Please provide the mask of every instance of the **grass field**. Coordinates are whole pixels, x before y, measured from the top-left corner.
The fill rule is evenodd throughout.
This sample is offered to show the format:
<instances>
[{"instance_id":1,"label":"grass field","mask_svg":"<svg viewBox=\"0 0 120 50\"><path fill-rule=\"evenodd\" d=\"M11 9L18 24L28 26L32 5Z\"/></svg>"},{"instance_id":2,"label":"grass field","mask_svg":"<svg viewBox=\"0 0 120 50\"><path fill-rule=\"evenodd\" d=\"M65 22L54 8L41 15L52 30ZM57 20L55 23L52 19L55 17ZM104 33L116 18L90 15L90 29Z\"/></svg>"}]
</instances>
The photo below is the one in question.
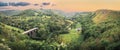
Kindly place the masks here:
<instances>
[{"instance_id":1,"label":"grass field","mask_svg":"<svg viewBox=\"0 0 120 50\"><path fill-rule=\"evenodd\" d=\"M73 29L69 31L71 32L67 34L61 34L60 37L62 40L62 42L66 43L70 43L74 41L78 40L78 39L80 35L79 33L81 33L75 30L77 29Z\"/></svg>"}]
</instances>

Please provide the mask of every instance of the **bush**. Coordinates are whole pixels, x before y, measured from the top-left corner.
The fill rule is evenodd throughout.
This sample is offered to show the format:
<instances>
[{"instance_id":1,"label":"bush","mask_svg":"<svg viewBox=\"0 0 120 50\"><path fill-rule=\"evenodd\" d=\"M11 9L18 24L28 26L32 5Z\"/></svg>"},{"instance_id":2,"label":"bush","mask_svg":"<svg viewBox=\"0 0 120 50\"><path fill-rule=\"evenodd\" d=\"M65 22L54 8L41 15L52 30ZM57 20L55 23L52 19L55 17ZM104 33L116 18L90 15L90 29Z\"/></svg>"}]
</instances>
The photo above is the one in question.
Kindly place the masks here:
<instances>
[{"instance_id":1,"label":"bush","mask_svg":"<svg viewBox=\"0 0 120 50\"><path fill-rule=\"evenodd\" d=\"M0 50L10 50L12 49L7 46L1 43L0 44Z\"/></svg>"}]
</instances>

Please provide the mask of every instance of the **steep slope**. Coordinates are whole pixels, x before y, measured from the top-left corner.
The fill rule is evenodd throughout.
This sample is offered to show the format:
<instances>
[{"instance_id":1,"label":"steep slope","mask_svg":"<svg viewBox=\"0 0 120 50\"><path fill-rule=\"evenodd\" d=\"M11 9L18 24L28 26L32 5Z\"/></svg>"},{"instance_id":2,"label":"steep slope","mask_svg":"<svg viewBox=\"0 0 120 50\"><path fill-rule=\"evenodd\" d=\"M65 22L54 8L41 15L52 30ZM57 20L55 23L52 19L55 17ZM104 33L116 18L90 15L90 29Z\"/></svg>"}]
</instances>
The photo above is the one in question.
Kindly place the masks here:
<instances>
[{"instance_id":1,"label":"steep slope","mask_svg":"<svg viewBox=\"0 0 120 50\"><path fill-rule=\"evenodd\" d=\"M24 32L22 31L24 30L14 27L1 23L0 22L0 27L6 28L11 31L14 30L16 31L14 32L18 31L20 33Z\"/></svg>"},{"instance_id":2,"label":"steep slope","mask_svg":"<svg viewBox=\"0 0 120 50\"><path fill-rule=\"evenodd\" d=\"M120 18L120 11L107 10L97 10L95 13L95 15L93 19L93 22L96 23L106 22L106 21L119 20Z\"/></svg>"},{"instance_id":3,"label":"steep slope","mask_svg":"<svg viewBox=\"0 0 120 50\"><path fill-rule=\"evenodd\" d=\"M18 35L18 38L20 34L21 36L20 32L21 33L24 31L22 30L21 29L10 26L6 25L7 24L0 23L0 42L3 38L4 39L10 40L11 37L17 37Z\"/></svg>"},{"instance_id":4,"label":"steep slope","mask_svg":"<svg viewBox=\"0 0 120 50\"><path fill-rule=\"evenodd\" d=\"M84 39L82 43L80 44L81 48L79 49L84 50L116 50L114 49L119 50L120 48L119 49L120 45L120 11L106 10L99 10L95 11L95 13L96 14L88 15L92 17L88 18L88 16L83 18L82 18L80 22L82 26L82 31L83 39Z\"/></svg>"}]
</instances>

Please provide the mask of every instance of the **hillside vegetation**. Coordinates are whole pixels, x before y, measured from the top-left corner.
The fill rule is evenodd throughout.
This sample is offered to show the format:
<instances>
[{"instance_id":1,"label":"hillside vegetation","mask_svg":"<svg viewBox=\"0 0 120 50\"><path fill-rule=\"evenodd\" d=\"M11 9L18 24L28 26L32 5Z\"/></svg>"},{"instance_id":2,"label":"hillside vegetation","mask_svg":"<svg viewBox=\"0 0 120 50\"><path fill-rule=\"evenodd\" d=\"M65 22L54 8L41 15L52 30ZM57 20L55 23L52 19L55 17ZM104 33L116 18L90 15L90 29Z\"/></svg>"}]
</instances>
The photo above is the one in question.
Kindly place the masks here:
<instances>
[{"instance_id":1,"label":"hillside vegetation","mask_svg":"<svg viewBox=\"0 0 120 50\"><path fill-rule=\"evenodd\" d=\"M0 50L2 49L9 50L120 50L120 15L120 11L108 10L98 10L94 12L77 12L70 16L68 13L68 16L64 14L58 14L63 12L59 11L51 10L29 10L31 9L27 10L21 11L16 14L15 12L10 12L15 15L5 15L5 11L4 14L4 16L1 12L0 19ZM37 35L35 36L38 38L32 38L26 35L22 34L23 32L33 28L38 28L38 30L36 32ZM70 14L72 14L71 12Z\"/></svg>"},{"instance_id":2,"label":"hillside vegetation","mask_svg":"<svg viewBox=\"0 0 120 50\"><path fill-rule=\"evenodd\" d=\"M82 48L87 50L90 49L90 50L92 49L99 50L97 49L102 50L115 50L115 49L119 50L120 49L119 47L120 45L119 44L120 40L119 42L120 38L120 33L119 35L120 31L120 28L119 30L120 26L120 19L119 21L120 17L120 13L119 15L120 12L119 11L105 10L99 10L95 12L96 13L92 15L94 16L90 19L92 20L87 20L89 21L86 25L84 22L83 26L83 30L84 29L82 33L84 37L84 41L83 44L80 45L83 46ZM86 48L83 48L84 46ZM117 44L119 45L114 45Z\"/></svg>"},{"instance_id":3,"label":"hillside vegetation","mask_svg":"<svg viewBox=\"0 0 120 50\"><path fill-rule=\"evenodd\" d=\"M97 10L95 13L95 15L93 19L93 22L97 23L106 22L112 20L110 21L115 20L119 20L120 18L120 11L107 10Z\"/></svg>"}]
</instances>

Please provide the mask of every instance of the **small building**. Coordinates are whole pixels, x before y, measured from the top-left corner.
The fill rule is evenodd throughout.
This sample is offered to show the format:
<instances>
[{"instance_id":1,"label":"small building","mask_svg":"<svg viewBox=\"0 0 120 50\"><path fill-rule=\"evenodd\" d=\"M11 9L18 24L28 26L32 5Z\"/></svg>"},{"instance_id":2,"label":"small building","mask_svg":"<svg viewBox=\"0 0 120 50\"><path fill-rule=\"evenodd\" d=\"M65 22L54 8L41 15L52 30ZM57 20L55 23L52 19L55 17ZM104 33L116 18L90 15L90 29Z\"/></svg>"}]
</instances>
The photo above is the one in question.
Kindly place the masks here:
<instances>
[{"instance_id":1,"label":"small building","mask_svg":"<svg viewBox=\"0 0 120 50\"><path fill-rule=\"evenodd\" d=\"M79 31L77 32L81 31L81 28L77 28L76 31Z\"/></svg>"}]
</instances>

